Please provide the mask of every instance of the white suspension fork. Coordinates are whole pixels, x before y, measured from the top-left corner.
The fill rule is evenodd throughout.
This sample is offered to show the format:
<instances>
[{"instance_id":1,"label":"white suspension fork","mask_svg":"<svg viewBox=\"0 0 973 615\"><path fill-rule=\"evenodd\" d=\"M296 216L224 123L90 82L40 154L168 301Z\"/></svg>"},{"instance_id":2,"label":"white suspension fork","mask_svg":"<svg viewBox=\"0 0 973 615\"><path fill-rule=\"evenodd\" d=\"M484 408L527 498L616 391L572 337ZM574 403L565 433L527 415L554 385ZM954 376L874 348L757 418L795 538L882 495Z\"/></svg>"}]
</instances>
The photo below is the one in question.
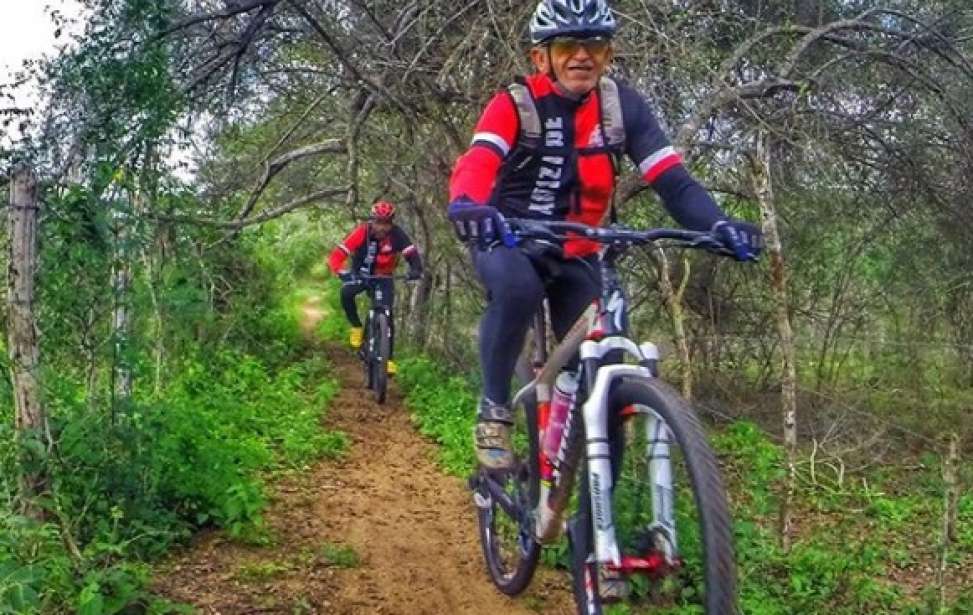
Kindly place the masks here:
<instances>
[{"instance_id":1,"label":"white suspension fork","mask_svg":"<svg viewBox=\"0 0 973 615\"><path fill-rule=\"evenodd\" d=\"M608 435L608 396L612 385L617 379L626 377L651 378L652 374L648 368L635 365L617 364L602 366L597 372L594 385L582 409L585 428L588 482L591 505L595 558L600 563L608 563L621 566L621 558L616 536L611 498L613 486L610 445ZM641 360L649 354L630 340L619 337L610 337L599 342L587 341L581 345L580 354L582 360L603 357L608 351L623 350Z\"/></svg>"},{"instance_id":2,"label":"white suspension fork","mask_svg":"<svg viewBox=\"0 0 973 615\"><path fill-rule=\"evenodd\" d=\"M667 561L672 562L676 554L677 546L674 510L675 504L674 480L671 459L672 434L665 422L653 411L649 408L646 417L647 455L649 469L649 479L652 495L653 521L649 529L664 532L666 541L657 541L653 546L663 551Z\"/></svg>"}]
</instances>

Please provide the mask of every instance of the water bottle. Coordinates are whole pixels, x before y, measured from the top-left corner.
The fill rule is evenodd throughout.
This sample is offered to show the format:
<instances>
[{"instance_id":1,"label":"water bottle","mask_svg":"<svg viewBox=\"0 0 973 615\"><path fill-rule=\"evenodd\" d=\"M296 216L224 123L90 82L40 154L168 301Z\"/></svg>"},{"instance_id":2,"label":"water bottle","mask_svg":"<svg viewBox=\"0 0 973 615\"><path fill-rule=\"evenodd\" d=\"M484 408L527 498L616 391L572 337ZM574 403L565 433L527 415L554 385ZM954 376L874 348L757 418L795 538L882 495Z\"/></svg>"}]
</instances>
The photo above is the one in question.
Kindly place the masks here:
<instances>
[{"instance_id":1,"label":"water bottle","mask_svg":"<svg viewBox=\"0 0 973 615\"><path fill-rule=\"evenodd\" d=\"M552 461L556 459L561 443L563 429L573 404L578 387L578 382L575 374L563 370L557 377L550 405L550 414L547 428L544 433L543 449L548 458Z\"/></svg>"}]
</instances>

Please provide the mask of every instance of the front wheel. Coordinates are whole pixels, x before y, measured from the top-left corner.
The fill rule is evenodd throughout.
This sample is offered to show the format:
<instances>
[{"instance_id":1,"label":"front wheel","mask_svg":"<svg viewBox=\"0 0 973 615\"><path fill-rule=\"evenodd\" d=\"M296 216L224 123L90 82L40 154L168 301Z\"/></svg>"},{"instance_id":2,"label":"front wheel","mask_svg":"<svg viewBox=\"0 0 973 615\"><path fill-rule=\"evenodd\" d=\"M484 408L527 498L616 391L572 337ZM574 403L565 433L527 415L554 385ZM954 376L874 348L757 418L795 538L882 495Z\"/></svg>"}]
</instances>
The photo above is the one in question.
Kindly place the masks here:
<instances>
[{"instance_id":1,"label":"front wheel","mask_svg":"<svg viewBox=\"0 0 973 615\"><path fill-rule=\"evenodd\" d=\"M709 615L731 615L735 614L736 578L730 516L724 487L716 460L693 409L671 387L655 379L625 379L615 385L609 397L610 439L613 473L613 511L617 538L623 561L621 571L594 563L590 506L586 475L582 475L578 515L569 523L575 598L579 613L596 615L602 613L602 604L621 599L664 607L691 607Z\"/></svg>"},{"instance_id":2,"label":"front wheel","mask_svg":"<svg viewBox=\"0 0 973 615\"><path fill-rule=\"evenodd\" d=\"M374 348L370 363L371 373L371 382L377 403L382 404L386 401L388 376L387 372L390 350L390 327L387 314L380 312L375 315L372 341Z\"/></svg>"}]
</instances>

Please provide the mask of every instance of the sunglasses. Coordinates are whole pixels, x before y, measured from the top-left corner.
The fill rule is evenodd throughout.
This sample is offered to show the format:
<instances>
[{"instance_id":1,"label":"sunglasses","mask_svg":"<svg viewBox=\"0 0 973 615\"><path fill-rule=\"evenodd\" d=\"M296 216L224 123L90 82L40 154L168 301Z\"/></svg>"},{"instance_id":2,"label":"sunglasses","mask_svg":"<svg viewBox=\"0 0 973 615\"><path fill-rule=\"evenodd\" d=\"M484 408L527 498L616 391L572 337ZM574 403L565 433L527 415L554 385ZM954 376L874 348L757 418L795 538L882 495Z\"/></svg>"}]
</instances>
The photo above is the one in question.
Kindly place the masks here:
<instances>
[{"instance_id":1,"label":"sunglasses","mask_svg":"<svg viewBox=\"0 0 973 615\"><path fill-rule=\"evenodd\" d=\"M559 36L551 39L546 43L552 54L561 55L574 55L582 47L593 57L600 59L606 56L611 47L612 42L609 38L598 36L582 38L567 36Z\"/></svg>"}]
</instances>

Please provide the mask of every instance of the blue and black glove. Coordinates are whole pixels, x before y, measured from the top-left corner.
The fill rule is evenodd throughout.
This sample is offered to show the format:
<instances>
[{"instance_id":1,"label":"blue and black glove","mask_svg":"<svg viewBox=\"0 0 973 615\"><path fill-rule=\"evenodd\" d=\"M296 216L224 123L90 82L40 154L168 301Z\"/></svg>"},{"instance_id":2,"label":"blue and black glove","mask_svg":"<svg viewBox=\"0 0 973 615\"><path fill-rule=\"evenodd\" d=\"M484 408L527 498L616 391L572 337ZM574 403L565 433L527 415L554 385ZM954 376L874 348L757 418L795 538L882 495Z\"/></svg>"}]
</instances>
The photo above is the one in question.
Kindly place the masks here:
<instances>
[{"instance_id":1,"label":"blue and black glove","mask_svg":"<svg viewBox=\"0 0 973 615\"><path fill-rule=\"evenodd\" d=\"M465 197L460 197L452 202L449 206L447 212L449 220L453 223L457 236L461 241L475 243L483 250L499 242L509 247L513 247L515 243L513 235L509 231L502 215L496 208L488 205L480 205Z\"/></svg>"},{"instance_id":2,"label":"blue and black glove","mask_svg":"<svg viewBox=\"0 0 973 615\"><path fill-rule=\"evenodd\" d=\"M349 285L353 284L357 282L357 278L353 273L349 272L341 272L337 275L341 281L343 285Z\"/></svg>"},{"instance_id":3,"label":"blue and black glove","mask_svg":"<svg viewBox=\"0 0 973 615\"><path fill-rule=\"evenodd\" d=\"M762 231L758 226L744 221L728 219L719 221L711 228L711 234L722 243L728 250L732 251L735 259L740 262L757 260L763 250L764 242Z\"/></svg>"}]
</instances>

